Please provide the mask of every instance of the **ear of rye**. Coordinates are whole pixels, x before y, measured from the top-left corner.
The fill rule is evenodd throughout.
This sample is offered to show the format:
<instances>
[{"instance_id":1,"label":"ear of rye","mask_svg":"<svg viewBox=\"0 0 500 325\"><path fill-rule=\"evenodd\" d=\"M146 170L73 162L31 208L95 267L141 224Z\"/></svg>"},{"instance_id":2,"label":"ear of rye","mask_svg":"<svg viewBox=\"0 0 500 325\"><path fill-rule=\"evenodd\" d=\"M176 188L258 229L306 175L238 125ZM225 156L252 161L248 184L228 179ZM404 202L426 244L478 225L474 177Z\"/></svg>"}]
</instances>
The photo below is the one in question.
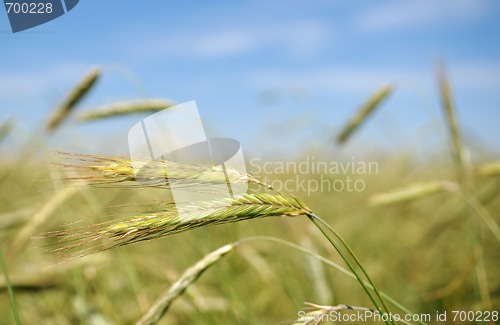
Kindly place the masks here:
<instances>
[{"instance_id":1,"label":"ear of rye","mask_svg":"<svg viewBox=\"0 0 500 325\"><path fill-rule=\"evenodd\" d=\"M214 184L239 183L247 183L251 182L262 185L258 180L228 165L223 171L222 166L213 166L205 164L193 164L168 162L168 175L165 174L166 161L162 160L154 161L132 161L128 158L108 157L60 152L56 154L57 161L53 165L62 167L67 179L84 181L91 186L114 186L138 188L154 187L159 188L169 188L173 185L179 185L187 188L195 186ZM140 174L136 177L134 166L142 166ZM209 186L205 190L210 191Z\"/></svg>"},{"instance_id":2,"label":"ear of rye","mask_svg":"<svg viewBox=\"0 0 500 325\"><path fill-rule=\"evenodd\" d=\"M438 181L433 181L431 182L427 182L417 183L411 184L403 188L398 189L388 192L376 194L371 197L369 203L373 206L397 204L403 203L415 200L433 195L444 191L453 186L452 182Z\"/></svg>"},{"instance_id":3,"label":"ear of rye","mask_svg":"<svg viewBox=\"0 0 500 325\"><path fill-rule=\"evenodd\" d=\"M73 109L90 91L94 87L102 72L99 67L94 67L78 82L59 106L55 110L53 114L49 119L46 126L47 131L52 131L59 126L62 121L67 118L70 113Z\"/></svg>"},{"instance_id":4,"label":"ear of rye","mask_svg":"<svg viewBox=\"0 0 500 325\"><path fill-rule=\"evenodd\" d=\"M135 100L123 102L119 102L99 107L79 115L79 121L88 121L125 115L143 113L150 113L160 111L171 107L175 105L175 103L166 99L145 99L141 100Z\"/></svg>"},{"instance_id":5,"label":"ear of rye","mask_svg":"<svg viewBox=\"0 0 500 325\"><path fill-rule=\"evenodd\" d=\"M337 136L337 142L340 144L344 144L351 136L367 119L382 102L392 93L394 88L392 84L388 84L381 88L369 98L348 122L345 126L339 133Z\"/></svg>"},{"instance_id":6,"label":"ear of rye","mask_svg":"<svg viewBox=\"0 0 500 325\"><path fill-rule=\"evenodd\" d=\"M14 118L13 120L12 118L7 120L0 125L0 141L1 141L11 133L11 132L14 128L15 124Z\"/></svg>"},{"instance_id":7,"label":"ear of rye","mask_svg":"<svg viewBox=\"0 0 500 325\"><path fill-rule=\"evenodd\" d=\"M71 256L81 256L100 251L131 244L137 242L163 237L201 227L231 223L250 219L283 216L291 216L306 215L312 212L296 197L279 194L257 193L251 193L224 200L214 201L196 202L183 207L177 207L172 204L163 207L160 211L117 221L112 221L85 227L47 233L41 237L60 237L60 247L51 251Z\"/></svg>"}]
</instances>

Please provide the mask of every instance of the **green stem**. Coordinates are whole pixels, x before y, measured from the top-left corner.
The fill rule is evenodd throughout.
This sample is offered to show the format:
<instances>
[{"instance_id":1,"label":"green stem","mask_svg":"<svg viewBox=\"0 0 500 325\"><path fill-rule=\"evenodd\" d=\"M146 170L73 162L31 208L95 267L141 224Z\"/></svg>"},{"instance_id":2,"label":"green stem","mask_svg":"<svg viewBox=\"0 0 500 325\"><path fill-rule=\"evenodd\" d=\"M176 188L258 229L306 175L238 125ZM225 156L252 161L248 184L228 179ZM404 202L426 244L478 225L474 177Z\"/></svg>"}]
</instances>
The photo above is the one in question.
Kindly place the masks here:
<instances>
[{"instance_id":1,"label":"green stem","mask_svg":"<svg viewBox=\"0 0 500 325\"><path fill-rule=\"evenodd\" d=\"M345 262L356 277L358 281L361 285L378 311L382 314L384 312L377 301L370 292L364 282L359 275L347 257L337 244L333 241L319 224L320 223L327 227L341 242L358 265L366 277L369 283L373 286L374 290L384 309L387 314L389 311L383 299L382 299L378 290L367 273L361 265L361 264L350 248L345 242L329 225L316 215L312 213L307 215L310 219L323 234ZM390 322L385 321L386 325Z\"/></svg>"},{"instance_id":2,"label":"green stem","mask_svg":"<svg viewBox=\"0 0 500 325\"><path fill-rule=\"evenodd\" d=\"M19 316L12 286L9 278L7 269L1 250L0 252L0 267L5 277L7 287L10 300L13 314L14 315L15 323L18 325L22 324L21 323Z\"/></svg>"},{"instance_id":3,"label":"green stem","mask_svg":"<svg viewBox=\"0 0 500 325\"><path fill-rule=\"evenodd\" d=\"M357 280L358 279L355 274L347 270L341 266L336 263L329 260L324 257L309 250L300 246L282 239L266 236L254 236L243 239L239 241L241 243L253 241L268 241L280 244L296 250L301 252L327 265L348 276L353 279ZM381 291L380 290L380 295L386 300L397 308L401 311L405 313L410 315L414 315L414 313L402 305L394 299L388 295ZM374 290L374 287L365 281L362 281L368 289ZM416 321L422 325L427 325L426 323L421 321Z\"/></svg>"},{"instance_id":4,"label":"green stem","mask_svg":"<svg viewBox=\"0 0 500 325\"><path fill-rule=\"evenodd\" d=\"M449 84L444 68L438 65L438 79L441 96L442 105L444 110L451 141L452 158L454 162L459 185L467 203L469 203L468 212L469 218L471 225L471 249L476 258L475 268L477 285L480 293L480 297L483 308L488 309L492 308L489 285L484 264L480 231L477 219L473 216L471 204L477 201L473 184L470 167L464 156L464 152L465 148L463 144L452 98L451 90ZM491 222L487 222L488 226L492 227ZM484 213L479 215L484 218Z\"/></svg>"}]
</instances>

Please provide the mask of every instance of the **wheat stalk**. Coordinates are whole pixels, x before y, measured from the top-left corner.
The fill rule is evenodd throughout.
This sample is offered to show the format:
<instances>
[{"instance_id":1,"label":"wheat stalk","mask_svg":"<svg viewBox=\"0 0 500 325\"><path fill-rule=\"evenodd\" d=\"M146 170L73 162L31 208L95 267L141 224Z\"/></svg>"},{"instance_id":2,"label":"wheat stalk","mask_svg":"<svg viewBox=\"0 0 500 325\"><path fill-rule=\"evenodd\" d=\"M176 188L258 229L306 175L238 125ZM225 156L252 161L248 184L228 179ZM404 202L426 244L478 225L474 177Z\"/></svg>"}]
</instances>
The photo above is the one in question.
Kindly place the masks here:
<instances>
[{"instance_id":1,"label":"wheat stalk","mask_svg":"<svg viewBox=\"0 0 500 325\"><path fill-rule=\"evenodd\" d=\"M194 265L189 268L181 275L179 279L166 290L148 310L136 323L136 325L148 325L155 324L167 311L173 301L183 293L188 286L201 276L201 274L211 266L233 250L239 243L232 243L224 246L212 252L199 261Z\"/></svg>"},{"instance_id":2,"label":"wheat stalk","mask_svg":"<svg viewBox=\"0 0 500 325\"><path fill-rule=\"evenodd\" d=\"M444 67L443 65L438 65L437 70L438 83L440 91L442 106L445 113L447 125L451 142L452 158L454 162L457 175L458 184L466 202L477 202L470 163L465 154L466 149L463 143L452 97L451 87ZM471 236L471 250L476 257L475 270L476 279L483 309L492 309L492 305L489 282L484 261L482 242L478 221L472 214L473 208L469 206L469 217ZM489 224L497 228L491 228L498 235L498 226L493 218ZM485 214L479 214L481 217Z\"/></svg>"},{"instance_id":3,"label":"wheat stalk","mask_svg":"<svg viewBox=\"0 0 500 325\"><path fill-rule=\"evenodd\" d=\"M102 73L100 67L94 67L77 83L67 96L62 102L55 110L53 114L47 122L46 127L47 131L53 131L69 114L76 105L86 96L96 83Z\"/></svg>"},{"instance_id":4,"label":"wheat stalk","mask_svg":"<svg viewBox=\"0 0 500 325\"><path fill-rule=\"evenodd\" d=\"M139 113L146 113L160 111L164 109L169 108L175 105L175 103L169 100L163 99L142 99L140 100L134 100L109 104L98 107L93 110L80 114L78 118L81 121L87 121L118 116Z\"/></svg>"}]
</instances>

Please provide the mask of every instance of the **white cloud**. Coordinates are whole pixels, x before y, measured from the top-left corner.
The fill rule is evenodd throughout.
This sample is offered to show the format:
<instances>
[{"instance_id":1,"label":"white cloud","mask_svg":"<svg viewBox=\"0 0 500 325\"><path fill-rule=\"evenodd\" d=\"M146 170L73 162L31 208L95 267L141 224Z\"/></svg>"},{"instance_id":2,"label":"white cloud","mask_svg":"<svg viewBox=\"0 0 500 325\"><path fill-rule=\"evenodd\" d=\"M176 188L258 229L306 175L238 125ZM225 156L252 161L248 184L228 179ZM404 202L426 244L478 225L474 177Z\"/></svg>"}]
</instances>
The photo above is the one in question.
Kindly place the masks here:
<instances>
[{"instance_id":1,"label":"white cloud","mask_svg":"<svg viewBox=\"0 0 500 325\"><path fill-rule=\"evenodd\" d=\"M133 55L143 58L186 57L203 58L213 58L247 54L264 49L278 49L290 55L301 57L313 55L319 51L331 35L331 30L325 25L315 21L304 21L291 23L250 26L246 28L235 28L231 30L219 30L207 31L203 34L187 33L180 35L159 35L153 36L139 44L134 44L134 48L129 50Z\"/></svg>"},{"instance_id":2,"label":"white cloud","mask_svg":"<svg viewBox=\"0 0 500 325\"><path fill-rule=\"evenodd\" d=\"M492 62L482 61L480 62L467 62L453 65L450 69L450 78L453 84L459 87L465 88L481 89L498 92L500 89L500 62Z\"/></svg>"},{"instance_id":3,"label":"white cloud","mask_svg":"<svg viewBox=\"0 0 500 325\"><path fill-rule=\"evenodd\" d=\"M378 6L361 13L356 20L357 25L362 29L371 31L376 30L393 29L403 27L419 26L421 27L436 23L448 23L451 21L460 21L479 18L488 11L488 1L484 0L410 0L408 1L396 1L391 3Z\"/></svg>"},{"instance_id":4,"label":"white cloud","mask_svg":"<svg viewBox=\"0 0 500 325\"><path fill-rule=\"evenodd\" d=\"M9 97L26 96L36 96L45 91L58 86L64 83L73 82L84 73L88 70L90 66L82 63L58 63L53 66L46 66L38 70L7 72L3 72L0 76L0 96L5 98Z\"/></svg>"},{"instance_id":5,"label":"white cloud","mask_svg":"<svg viewBox=\"0 0 500 325\"><path fill-rule=\"evenodd\" d=\"M194 40L193 42L187 44L187 50L192 51L192 54L207 57L215 57L224 56L242 53L249 51L256 47L257 40L251 34L240 31L228 31L205 36Z\"/></svg>"},{"instance_id":6,"label":"white cloud","mask_svg":"<svg viewBox=\"0 0 500 325\"><path fill-rule=\"evenodd\" d=\"M392 68L372 67L327 66L300 73L295 73L280 71L261 71L256 73L251 76L250 81L253 85L265 88L269 88L297 83L301 84L307 89L323 92L336 91L354 93L369 91L388 82L403 79L408 74L403 71Z\"/></svg>"},{"instance_id":7,"label":"white cloud","mask_svg":"<svg viewBox=\"0 0 500 325\"><path fill-rule=\"evenodd\" d=\"M435 69L434 65L408 67L402 66L343 66L330 65L302 72L296 72L273 70L259 71L252 74L249 78L249 84L255 88L263 89L280 87L297 83L301 85L306 89L322 92L368 93L389 82L399 83L404 87L415 87L429 89L437 87ZM490 92L500 89L500 62L490 62L468 61L448 65L449 76L453 86L461 90L468 90L480 93L485 91Z\"/></svg>"}]
</instances>

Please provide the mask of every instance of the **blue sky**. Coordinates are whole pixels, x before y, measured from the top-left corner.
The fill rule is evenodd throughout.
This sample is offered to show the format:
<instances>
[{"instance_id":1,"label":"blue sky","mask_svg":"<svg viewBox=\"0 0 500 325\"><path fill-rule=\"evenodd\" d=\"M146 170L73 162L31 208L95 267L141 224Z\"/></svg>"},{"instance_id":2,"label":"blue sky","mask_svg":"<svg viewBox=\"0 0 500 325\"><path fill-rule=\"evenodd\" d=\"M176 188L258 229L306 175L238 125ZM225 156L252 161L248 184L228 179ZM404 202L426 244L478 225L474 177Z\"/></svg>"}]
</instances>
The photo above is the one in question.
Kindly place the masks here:
<instances>
[{"instance_id":1,"label":"blue sky","mask_svg":"<svg viewBox=\"0 0 500 325\"><path fill-rule=\"evenodd\" d=\"M398 149L439 147L446 141L436 89L434 65L439 59L446 63L452 83L460 121L469 140L498 152L500 98L500 3L492 0L322 1L204 1L192 2L93 0L82 0L72 11L53 21L25 32L11 34L5 12L0 11L0 121L13 116L18 122L20 136L39 132L49 113L58 103L74 82L92 66L103 65L105 73L97 88L82 104L79 110L110 102L147 96L169 98L177 102L196 100L209 134L235 137L253 154L279 154L332 143L331 138L368 95L387 82L396 82L397 90L354 138L350 148L382 148ZM142 116L135 116L83 125L71 120L46 141L57 149L99 152L113 147L119 152L127 153L126 132Z\"/></svg>"}]
</instances>

